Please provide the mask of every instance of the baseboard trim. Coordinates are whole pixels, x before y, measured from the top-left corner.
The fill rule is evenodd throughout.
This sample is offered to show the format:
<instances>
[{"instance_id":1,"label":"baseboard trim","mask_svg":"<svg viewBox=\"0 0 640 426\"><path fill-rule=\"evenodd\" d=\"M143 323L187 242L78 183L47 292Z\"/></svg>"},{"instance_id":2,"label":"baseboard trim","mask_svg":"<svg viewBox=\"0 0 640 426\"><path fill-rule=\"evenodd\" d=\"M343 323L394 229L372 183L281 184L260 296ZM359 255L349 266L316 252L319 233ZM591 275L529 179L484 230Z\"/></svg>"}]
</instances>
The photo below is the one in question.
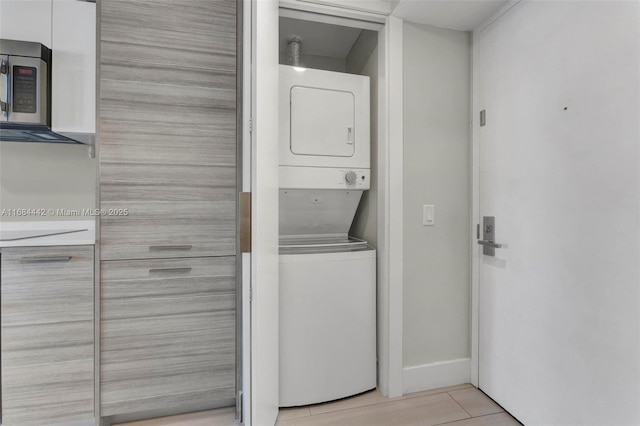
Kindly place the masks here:
<instances>
[{"instance_id":1,"label":"baseboard trim","mask_svg":"<svg viewBox=\"0 0 640 426\"><path fill-rule=\"evenodd\" d=\"M69 421L58 423L53 424L50 426L95 426L96 424L96 419L94 418L88 418L90 419L77 420L73 421Z\"/></svg>"},{"instance_id":2,"label":"baseboard trim","mask_svg":"<svg viewBox=\"0 0 640 426\"><path fill-rule=\"evenodd\" d=\"M204 404L200 403L192 404L185 404L179 407L171 407L131 413L114 415L103 417L101 420L103 425L109 425L121 423L133 422L163 417L217 409L220 408L231 407L235 406L235 398L214 401L213 403L208 403Z\"/></svg>"},{"instance_id":3,"label":"baseboard trim","mask_svg":"<svg viewBox=\"0 0 640 426\"><path fill-rule=\"evenodd\" d=\"M409 367L403 368L403 393L409 393L462 384L469 383L471 378L470 363L470 358L463 358Z\"/></svg>"}]
</instances>

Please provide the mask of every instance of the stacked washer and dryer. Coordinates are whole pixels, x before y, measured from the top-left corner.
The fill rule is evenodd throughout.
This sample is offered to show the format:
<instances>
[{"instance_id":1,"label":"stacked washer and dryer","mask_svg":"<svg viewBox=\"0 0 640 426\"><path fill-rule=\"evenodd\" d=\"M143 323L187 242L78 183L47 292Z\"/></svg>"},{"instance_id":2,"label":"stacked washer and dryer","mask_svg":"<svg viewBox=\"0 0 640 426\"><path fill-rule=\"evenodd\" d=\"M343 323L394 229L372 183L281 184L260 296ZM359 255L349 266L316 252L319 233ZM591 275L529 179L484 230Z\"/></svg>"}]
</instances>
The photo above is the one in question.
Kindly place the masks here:
<instances>
[{"instance_id":1,"label":"stacked washer and dryer","mask_svg":"<svg viewBox=\"0 0 640 426\"><path fill-rule=\"evenodd\" d=\"M369 77L363 76L280 65L280 189L279 194L280 232L280 407L286 407L312 404L338 399L376 388L376 251L364 241L348 235L364 190L370 189L370 117Z\"/></svg>"}]
</instances>

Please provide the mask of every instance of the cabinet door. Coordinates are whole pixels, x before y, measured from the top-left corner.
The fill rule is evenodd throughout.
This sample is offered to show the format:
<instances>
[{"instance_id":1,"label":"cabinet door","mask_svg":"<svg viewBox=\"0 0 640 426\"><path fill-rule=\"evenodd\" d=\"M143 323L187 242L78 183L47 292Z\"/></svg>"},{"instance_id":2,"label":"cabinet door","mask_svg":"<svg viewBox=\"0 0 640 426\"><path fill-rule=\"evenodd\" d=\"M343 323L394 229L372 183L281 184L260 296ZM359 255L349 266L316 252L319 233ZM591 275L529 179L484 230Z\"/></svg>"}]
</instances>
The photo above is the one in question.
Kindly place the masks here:
<instances>
[{"instance_id":1,"label":"cabinet door","mask_svg":"<svg viewBox=\"0 0 640 426\"><path fill-rule=\"evenodd\" d=\"M102 262L101 327L101 414L105 416L174 407L202 407L212 404L232 404L235 392L235 257L193 259L116 261Z\"/></svg>"},{"instance_id":2,"label":"cabinet door","mask_svg":"<svg viewBox=\"0 0 640 426\"><path fill-rule=\"evenodd\" d=\"M7 39L27 41L41 43L51 49L52 12L52 0L0 0L0 38Z\"/></svg>"},{"instance_id":3,"label":"cabinet door","mask_svg":"<svg viewBox=\"0 0 640 426\"><path fill-rule=\"evenodd\" d=\"M101 207L105 209L128 209L128 216L103 216L101 229L102 258L106 260L235 255L236 247L236 0L202 1L184 0L153 2L138 0L111 0L101 4L100 119L100 153Z\"/></svg>"},{"instance_id":4,"label":"cabinet door","mask_svg":"<svg viewBox=\"0 0 640 426\"><path fill-rule=\"evenodd\" d=\"M52 5L52 127L54 131L68 132L95 133L96 58L96 3L73 0L55 0Z\"/></svg>"},{"instance_id":5,"label":"cabinet door","mask_svg":"<svg viewBox=\"0 0 640 426\"><path fill-rule=\"evenodd\" d=\"M166 148L147 152L147 162L135 148L105 146L102 160L116 160L101 169L101 207L114 215L106 215L101 218L101 260L188 257L234 255L236 248L236 213L235 166L230 164L225 167L207 162L208 152L228 150L229 164L234 160L235 144L235 140L228 143L220 143L217 148L193 145L179 149Z\"/></svg>"},{"instance_id":6,"label":"cabinet door","mask_svg":"<svg viewBox=\"0 0 640 426\"><path fill-rule=\"evenodd\" d=\"M47 425L94 417L94 267L92 246L63 247L2 248L0 293L2 405L3 426L15 426Z\"/></svg>"}]
</instances>

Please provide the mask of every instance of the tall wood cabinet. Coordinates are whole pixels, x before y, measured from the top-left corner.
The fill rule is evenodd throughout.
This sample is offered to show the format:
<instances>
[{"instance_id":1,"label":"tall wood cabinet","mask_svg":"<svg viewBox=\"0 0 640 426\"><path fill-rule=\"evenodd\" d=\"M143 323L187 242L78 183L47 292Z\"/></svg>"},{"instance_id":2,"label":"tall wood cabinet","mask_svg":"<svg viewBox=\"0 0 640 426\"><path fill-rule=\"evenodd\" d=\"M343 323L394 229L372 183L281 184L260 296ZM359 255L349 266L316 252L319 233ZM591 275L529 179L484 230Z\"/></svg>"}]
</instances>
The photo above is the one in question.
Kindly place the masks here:
<instances>
[{"instance_id":1,"label":"tall wood cabinet","mask_svg":"<svg viewBox=\"0 0 640 426\"><path fill-rule=\"evenodd\" d=\"M104 212L100 225L101 291L101 417L194 405L219 405L235 397L236 215L236 0L102 0L100 8L99 120L100 206Z\"/></svg>"}]
</instances>

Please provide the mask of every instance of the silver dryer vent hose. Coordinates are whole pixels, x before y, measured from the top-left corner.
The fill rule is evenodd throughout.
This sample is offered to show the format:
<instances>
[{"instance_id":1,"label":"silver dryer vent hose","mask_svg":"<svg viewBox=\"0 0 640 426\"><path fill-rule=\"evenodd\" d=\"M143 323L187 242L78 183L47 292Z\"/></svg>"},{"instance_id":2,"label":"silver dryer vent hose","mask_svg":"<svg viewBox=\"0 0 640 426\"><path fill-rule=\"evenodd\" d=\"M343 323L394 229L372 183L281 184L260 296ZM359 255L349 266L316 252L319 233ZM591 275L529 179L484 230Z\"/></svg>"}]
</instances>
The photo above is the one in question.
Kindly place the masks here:
<instances>
[{"instance_id":1,"label":"silver dryer vent hose","mask_svg":"<svg viewBox=\"0 0 640 426\"><path fill-rule=\"evenodd\" d=\"M301 66L302 41L298 36L293 36L288 39L287 50L287 59L288 63L292 66L297 67Z\"/></svg>"}]
</instances>

